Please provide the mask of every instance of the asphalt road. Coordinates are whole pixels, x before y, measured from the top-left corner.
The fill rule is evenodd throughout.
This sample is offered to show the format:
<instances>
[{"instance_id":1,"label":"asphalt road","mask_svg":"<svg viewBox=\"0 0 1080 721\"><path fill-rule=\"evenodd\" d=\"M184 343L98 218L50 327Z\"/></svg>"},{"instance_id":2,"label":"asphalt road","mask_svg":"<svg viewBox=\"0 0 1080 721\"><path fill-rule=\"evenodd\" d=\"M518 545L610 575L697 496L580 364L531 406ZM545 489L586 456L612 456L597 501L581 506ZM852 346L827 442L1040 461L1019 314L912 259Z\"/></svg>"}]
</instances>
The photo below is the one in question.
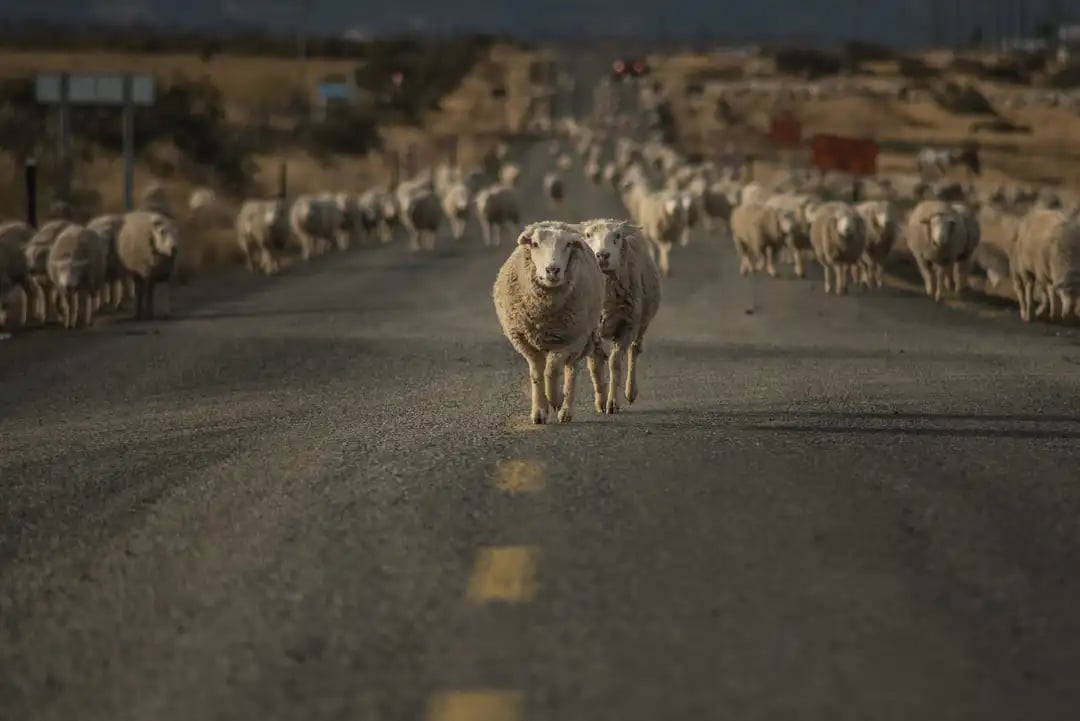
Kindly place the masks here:
<instances>
[{"instance_id":1,"label":"asphalt road","mask_svg":"<svg viewBox=\"0 0 1080 721\"><path fill-rule=\"evenodd\" d=\"M529 425L524 364L499 334L489 291L507 246L489 252L475 240L430 258L397 246L322 258L273 280L244 277L183 289L174 297L172 320L150 324L112 323L81 333L35 332L0 344L0 719L394 719L644 721L663 719L1075 720L1080 697L1080 368L1076 333L945 308L901 290L827 298L816 281L740 279L729 245L700 235L673 255L673 276L640 364L641 400L616 417L598 416L582 391L572 425ZM563 217L621 214L611 192L584 186L575 172ZM538 146L522 182L534 195L549 156ZM533 201L530 219L553 214Z\"/></svg>"}]
</instances>

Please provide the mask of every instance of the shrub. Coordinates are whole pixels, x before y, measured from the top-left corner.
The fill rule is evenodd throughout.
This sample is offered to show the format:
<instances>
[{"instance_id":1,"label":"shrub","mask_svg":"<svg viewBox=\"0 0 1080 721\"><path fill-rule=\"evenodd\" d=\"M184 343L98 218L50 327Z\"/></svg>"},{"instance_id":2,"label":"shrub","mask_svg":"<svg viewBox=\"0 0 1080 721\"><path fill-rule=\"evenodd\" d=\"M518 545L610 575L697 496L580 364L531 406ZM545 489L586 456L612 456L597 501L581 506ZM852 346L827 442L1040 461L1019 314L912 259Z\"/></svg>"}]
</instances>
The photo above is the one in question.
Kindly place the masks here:
<instances>
[{"instance_id":1,"label":"shrub","mask_svg":"<svg viewBox=\"0 0 1080 721\"><path fill-rule=\"evenodd\" d=\"M774 56L774 61L779 72L786 74L814 78L838 74L845 64L839 56L823 51L811 49L793 49L779 49Z\"/></svg>"},{"instance_id":2,"label":"shrub","mask_svg":"<svg viewBox=\"0 0 1080 721\"><path fill-rule=\"evenodd\" d=\"M938 87L933 92L933 96L937 104L947 111L958 114L981 114L997 116L996 112L992 105L986 97L974 87L969 85L960 86L955 83L950 82Z\"/></svg>"}]
</instances>

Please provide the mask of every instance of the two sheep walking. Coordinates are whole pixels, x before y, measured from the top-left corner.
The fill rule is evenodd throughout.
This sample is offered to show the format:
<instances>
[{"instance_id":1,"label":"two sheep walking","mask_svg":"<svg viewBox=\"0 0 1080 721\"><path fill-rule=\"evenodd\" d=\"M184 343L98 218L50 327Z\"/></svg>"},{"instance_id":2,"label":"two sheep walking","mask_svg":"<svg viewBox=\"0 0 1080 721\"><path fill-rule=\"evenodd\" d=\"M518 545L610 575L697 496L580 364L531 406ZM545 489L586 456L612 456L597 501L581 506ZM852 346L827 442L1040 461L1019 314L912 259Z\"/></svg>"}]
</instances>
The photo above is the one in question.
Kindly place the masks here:
<instances>
[{"instance_id":1,"label":"two sheep walking","mask_svg":"<svg viewBox=\"0 0 1080 721\"><path fill-rule=\"evenodd\" d=\"M546 423L550 413L556 413L560 423L572 420L578 365L586 359L593 386L596 412L613 414L618 412L622 362L626 358L625 395L628 404L637 399L637 358L643 350L644 336L658 308L661 296L659 271L646 250L639 229L625 221L598 219L576 224L548 221L530 224L519 234L517 245L499 271L492 294L503 334L527 363L531 393L530 419L537 424ZM603 347L610 341L610 352ZM606 358L608 378L604 376Z\"/></svg>"}]
</instances>

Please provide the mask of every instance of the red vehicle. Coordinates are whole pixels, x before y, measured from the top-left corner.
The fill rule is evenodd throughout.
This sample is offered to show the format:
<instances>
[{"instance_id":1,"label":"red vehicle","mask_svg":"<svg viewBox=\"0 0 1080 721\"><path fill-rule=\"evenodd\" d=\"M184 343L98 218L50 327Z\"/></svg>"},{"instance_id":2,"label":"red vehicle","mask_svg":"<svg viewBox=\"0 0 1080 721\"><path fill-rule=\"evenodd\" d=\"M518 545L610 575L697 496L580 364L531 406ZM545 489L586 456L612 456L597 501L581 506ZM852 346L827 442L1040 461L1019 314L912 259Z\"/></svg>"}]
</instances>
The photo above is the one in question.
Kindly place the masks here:
<instances>
[{"instance_id":1,"label":"red vehicle","mask_svg":"<svg viewBox=\"0 0 1080 721\"><path fill-rule=\"evenodd\" d=\"M649 71L648 65L642 58L627 57L617 59L612 62L612 72L614 79L619 80L629 77L642 77L648 75Z\"/></svg>"}]
</instances>

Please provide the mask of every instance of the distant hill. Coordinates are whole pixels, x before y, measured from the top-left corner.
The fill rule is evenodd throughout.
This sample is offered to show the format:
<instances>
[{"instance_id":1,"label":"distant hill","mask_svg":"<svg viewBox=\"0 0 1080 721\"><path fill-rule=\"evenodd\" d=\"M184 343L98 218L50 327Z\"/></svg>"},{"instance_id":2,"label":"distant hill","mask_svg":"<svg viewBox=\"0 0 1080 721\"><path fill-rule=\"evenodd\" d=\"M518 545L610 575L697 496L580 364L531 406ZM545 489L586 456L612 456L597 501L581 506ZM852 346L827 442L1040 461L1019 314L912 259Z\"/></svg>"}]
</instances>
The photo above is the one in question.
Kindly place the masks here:
<instances>
[{"instance_id":1,"label":"distant hill","mask_svg":"<svg viewBox=\"0 0 1080 721\"><path fill-rule=\"evenodd\" d=\"M337 35L350 31L356 36L407 31L440 33L462 31L509 33L524 37L556 35L562 32L697 36L733 41L801 38L826 42L855 38L893 45L922 45L930 40L928 0L758 0L744 3L694 0L400 0L379 4L364 0L247 0L11 0L0 4L0 20L36 19L69 22L147 23L174 28L225 28L236 25L265 27L280 32L295 32L301 25L301 7L309 5L308 26L312 32ZM1022 23L1029 33L1045 18L1044 7L1056 5L1046 0L1003 0L975 3L958 0L942 0L944 41L963 43L978 25L986 39L1014 33Z\"/></svg>"}]
</instances>

